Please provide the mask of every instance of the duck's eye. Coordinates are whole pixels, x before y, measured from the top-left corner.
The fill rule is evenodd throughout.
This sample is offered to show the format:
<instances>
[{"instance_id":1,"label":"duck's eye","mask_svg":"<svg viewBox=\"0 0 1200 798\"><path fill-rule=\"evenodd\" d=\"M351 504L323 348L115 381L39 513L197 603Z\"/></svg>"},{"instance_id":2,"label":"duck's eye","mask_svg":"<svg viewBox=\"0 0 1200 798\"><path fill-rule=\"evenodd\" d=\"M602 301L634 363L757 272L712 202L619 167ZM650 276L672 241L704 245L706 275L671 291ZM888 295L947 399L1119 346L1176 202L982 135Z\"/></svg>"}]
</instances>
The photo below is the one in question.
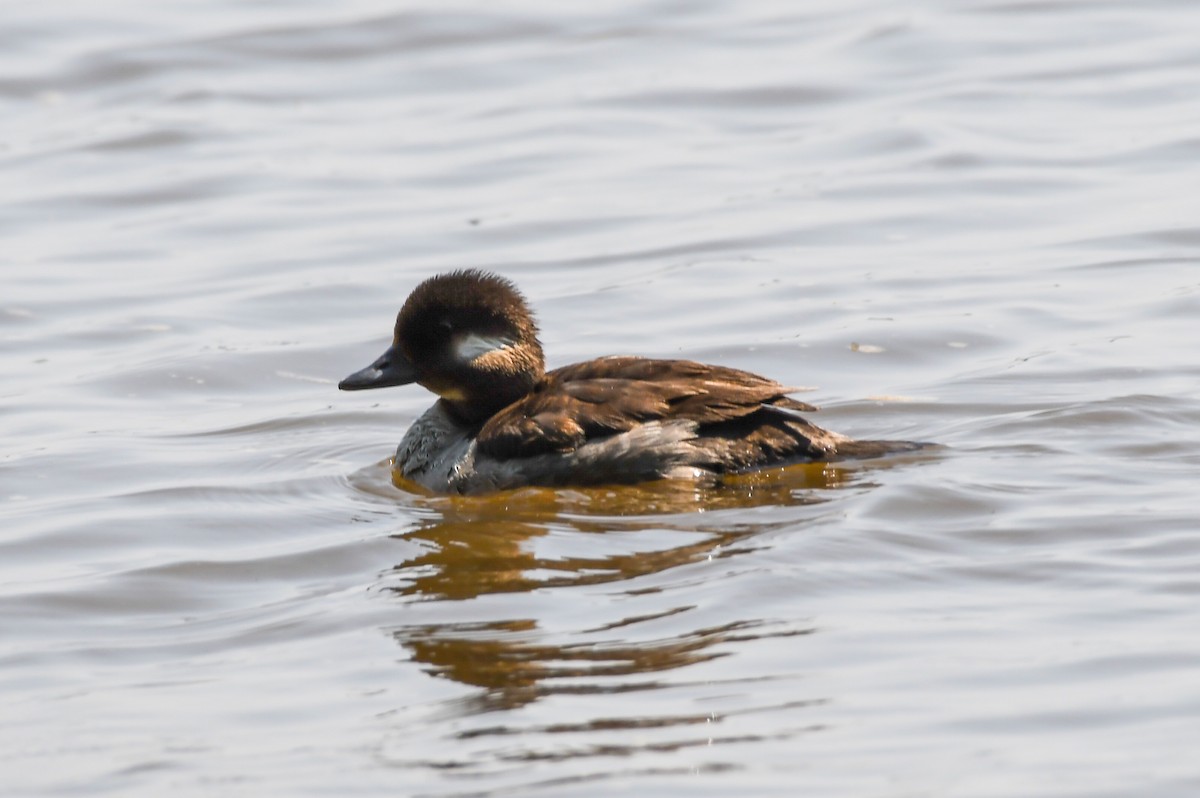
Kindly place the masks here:
<instances>
[{"instance_id":1,"label":"duck's eye","mask_svg":"<svg viewBox=\"0 0 1200 798\"><path fill-rule=\"evenodd\" d=\"M448 319L443 319L438 322L437 326L439 330L445 333L452 333L454 330L454 324Z\"/></svg>"}]
</instances>

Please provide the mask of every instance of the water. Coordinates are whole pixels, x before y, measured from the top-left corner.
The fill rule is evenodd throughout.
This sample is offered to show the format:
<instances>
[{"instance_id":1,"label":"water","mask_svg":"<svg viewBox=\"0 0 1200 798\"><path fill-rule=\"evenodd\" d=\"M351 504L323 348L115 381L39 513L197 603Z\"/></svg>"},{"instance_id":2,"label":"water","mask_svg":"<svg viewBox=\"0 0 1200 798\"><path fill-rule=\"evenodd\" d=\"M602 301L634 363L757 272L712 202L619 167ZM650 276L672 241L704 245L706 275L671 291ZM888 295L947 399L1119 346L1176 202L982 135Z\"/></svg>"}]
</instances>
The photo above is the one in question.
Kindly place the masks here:
<instances>
[{"instance_id":1,"label":"water","mask_svg":"<svg viewBox=\"0 0 1200 798\"><path fill-rule=\"evenodd\" d=\"M8 4L0 28L0 241L3 458L0 462L0 782L6 795L462 795L1189 796L1200 792L1192 745L1200 730L1199 366L1194 351L1200 282L1195 214L1200 7L1188 2L610 3L601 8L544 3L172 3L115 2ZM390 484L385 461L407 425L431 400L419 388L339 395L335 381L379 354L404 294L425 276L462 265L498 270L519 283L537 307L551 366L615 351L716 361L812 388L823 425L857 436L935 439L947 448L883 464L796 468L698 492L686 485L591 491L530 491L471 501L409 495Z\"/></svg>"}]
</instances>

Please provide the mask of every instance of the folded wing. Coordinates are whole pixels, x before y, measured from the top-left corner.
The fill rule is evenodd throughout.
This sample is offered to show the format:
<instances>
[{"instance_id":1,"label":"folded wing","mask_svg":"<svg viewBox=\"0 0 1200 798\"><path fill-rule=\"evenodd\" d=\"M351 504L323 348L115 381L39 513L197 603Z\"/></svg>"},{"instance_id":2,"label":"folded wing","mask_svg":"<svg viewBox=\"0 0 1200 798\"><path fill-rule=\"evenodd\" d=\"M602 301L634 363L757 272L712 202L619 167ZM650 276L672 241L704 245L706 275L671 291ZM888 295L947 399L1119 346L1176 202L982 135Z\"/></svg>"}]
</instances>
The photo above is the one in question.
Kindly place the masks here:
<instances>
[{"instance_id":1,"label":"folded wing","mask_svg":"<svg viewBox=\"0 0 1200 798\"><path fill-rule=\"evenodd\" d=\"M681 360L654 360L632 357L610 357L570 366L550 372L539 389L500 412L486 423L478 437L479 451L500 459L570 452L592 441L631 430L637 425L653 421L695 422L696 466L719 471L741 470L788 459L823 459L835 450L840 437L808 422L797 413L817 409L787 396L789 388L760 376L734 369Z\"/></svg>"}]
</instances>

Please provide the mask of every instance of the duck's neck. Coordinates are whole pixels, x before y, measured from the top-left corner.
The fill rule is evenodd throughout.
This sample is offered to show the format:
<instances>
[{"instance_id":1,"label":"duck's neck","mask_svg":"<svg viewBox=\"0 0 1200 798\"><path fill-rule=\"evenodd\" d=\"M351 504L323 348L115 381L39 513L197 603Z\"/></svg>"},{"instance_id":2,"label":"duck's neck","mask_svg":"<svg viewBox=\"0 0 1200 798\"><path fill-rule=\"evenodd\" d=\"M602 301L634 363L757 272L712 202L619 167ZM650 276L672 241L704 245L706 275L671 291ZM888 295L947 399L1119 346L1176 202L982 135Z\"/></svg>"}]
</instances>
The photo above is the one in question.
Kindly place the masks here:
<instances>
[{"instance_id":1,"label":"duck's neck","mask_svg":"<svg viewBox=\"0 0 1200 798\"><path fill-rule=\"evenodd\" d=\"M543 374L530 374L519 379L510 378L471 390L467 390L460 396L442 396L440 400L446 412L454 419L465 426L479 426L508 406L533 393L544 380Z\"/></svg>"},{"instance_id":2,"label":"duck's neck","mask_svg":"<svg viewBox=\"0 0 1200 798\"><path fill-rule=\"evenodd\" d=\"M478 425L510 405L538 389L545 381L544 359L540 345L535 338L510 345L504 345L477 355L466 363L460 363L441 379L422 381L423 385L440 396L447 412L454 418L465 425Z\"/></svg>"}]
</instances>

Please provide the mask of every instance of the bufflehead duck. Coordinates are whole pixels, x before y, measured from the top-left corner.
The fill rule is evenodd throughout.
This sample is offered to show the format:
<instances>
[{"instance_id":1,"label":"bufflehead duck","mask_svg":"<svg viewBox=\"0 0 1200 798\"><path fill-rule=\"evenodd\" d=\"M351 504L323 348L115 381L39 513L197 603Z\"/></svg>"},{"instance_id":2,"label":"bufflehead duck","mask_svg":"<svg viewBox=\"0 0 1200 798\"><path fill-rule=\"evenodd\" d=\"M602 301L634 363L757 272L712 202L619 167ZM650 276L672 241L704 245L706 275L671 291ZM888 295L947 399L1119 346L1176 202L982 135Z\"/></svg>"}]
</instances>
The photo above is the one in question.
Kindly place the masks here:
<instances>
[{"instance_id":1,"label":"bufflehead duck","mask_svg":"<svg viewBox=\"0 0 1200 798\"><path fill-rule=\"evenodd\" d=\"M622 356L603 357L546 372L537 326L520 291L507 279L480 270L461 270L428 278L414 289L398 314L392 346L371 365L341 380L338 388L348 391L418 383L441 398L408 429L397 450L394 467L403 477L436 492L474 494L532 485L554 486L632 483L665 478L701 478L793 463L869 457L921 448L922 444L903 441L856 441L813 425L801 415L817 408L788 397L789 388L763 377L732 368L689 361Z\"/></svg>"}]
</instances>

